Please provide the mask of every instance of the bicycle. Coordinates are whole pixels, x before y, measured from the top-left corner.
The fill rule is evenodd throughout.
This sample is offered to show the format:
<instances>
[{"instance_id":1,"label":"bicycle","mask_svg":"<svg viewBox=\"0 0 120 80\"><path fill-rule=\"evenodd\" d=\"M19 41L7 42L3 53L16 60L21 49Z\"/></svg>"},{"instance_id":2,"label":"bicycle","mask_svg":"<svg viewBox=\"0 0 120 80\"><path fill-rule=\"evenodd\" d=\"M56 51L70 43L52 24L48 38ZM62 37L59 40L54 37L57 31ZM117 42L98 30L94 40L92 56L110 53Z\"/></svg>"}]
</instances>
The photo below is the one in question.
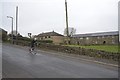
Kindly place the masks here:
<instances>
[{"instance_id":1,"label":"bicycle","mask_svg":"<svg viewBox=\"0 0 120 80\"><path fill-rule=\"evenodd\" d=\"M36 54L35 48L33 47L32 46L29 50L29 54L30 53L34 55Z\"/></svg>"}]
</instances>

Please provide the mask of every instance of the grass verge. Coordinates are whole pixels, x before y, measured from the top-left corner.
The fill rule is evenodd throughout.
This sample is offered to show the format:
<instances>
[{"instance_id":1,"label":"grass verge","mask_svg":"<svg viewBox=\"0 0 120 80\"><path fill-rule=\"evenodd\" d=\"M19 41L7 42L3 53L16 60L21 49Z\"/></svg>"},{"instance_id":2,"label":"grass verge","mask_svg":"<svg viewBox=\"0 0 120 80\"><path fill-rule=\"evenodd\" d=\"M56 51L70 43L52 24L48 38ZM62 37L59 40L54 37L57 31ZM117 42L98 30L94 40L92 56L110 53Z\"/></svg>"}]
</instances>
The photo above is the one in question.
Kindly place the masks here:
<instances>
[{"instance_id":1,"label":"grass verge","mask_svg":"<svg viewBox=\"0 0 120 80\"><path fill-rule=\"evenodd\" d=\"M87 46L75 45L65 45L63 46L76 47L80 47L88 49L92 49L101 50L109 52L118 53L118 50L120 50L120 46L119 48L118 45L93 45Z\"/></svg>"}]
</instances>

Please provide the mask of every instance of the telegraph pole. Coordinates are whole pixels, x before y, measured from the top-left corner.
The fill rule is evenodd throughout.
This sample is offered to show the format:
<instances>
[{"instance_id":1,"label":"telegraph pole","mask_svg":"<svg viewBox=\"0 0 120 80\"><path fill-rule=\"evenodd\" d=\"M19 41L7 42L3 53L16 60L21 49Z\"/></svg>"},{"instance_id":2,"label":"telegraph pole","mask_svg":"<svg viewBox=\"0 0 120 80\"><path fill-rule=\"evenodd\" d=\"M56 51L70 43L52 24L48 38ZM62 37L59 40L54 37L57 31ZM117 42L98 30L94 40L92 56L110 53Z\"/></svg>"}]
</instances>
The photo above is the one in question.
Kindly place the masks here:
<instances>
[{"instance_id":1,"label":"telegraph pole","mask_svg":"<svg viewBox=\"0 0 120 80\"><path fill-rule=\"evenodd\" d=\"M17 45L18 37L18 6L16 6L16 43Z\"/></svg>"},{"instance_id":2,"label":"telegraph pole","mask_svg":"<svg viewBox=\"0 0 120 80\"><path fill-rule=\"evenodd\" d=\"M66 28L67 32L66 30L67 34L67 37L69 37L68 24L68 19L67 6L67 0L65 0L65 5L66 17Z\"/></svg>"},{"instance_id":3,"label":"telegraph pole","mask_svg":"<svg viewBox=\"0 0 120 80\"><path fill-rule=\"evenodd\" d=\"M67 44L70 44L70 39L69 35L68 22L68 17L67 4L67 0L65 0L65 5L66 17L66 31L67 35L66 40L67 40Z\"/></svg>"}]
</instances>

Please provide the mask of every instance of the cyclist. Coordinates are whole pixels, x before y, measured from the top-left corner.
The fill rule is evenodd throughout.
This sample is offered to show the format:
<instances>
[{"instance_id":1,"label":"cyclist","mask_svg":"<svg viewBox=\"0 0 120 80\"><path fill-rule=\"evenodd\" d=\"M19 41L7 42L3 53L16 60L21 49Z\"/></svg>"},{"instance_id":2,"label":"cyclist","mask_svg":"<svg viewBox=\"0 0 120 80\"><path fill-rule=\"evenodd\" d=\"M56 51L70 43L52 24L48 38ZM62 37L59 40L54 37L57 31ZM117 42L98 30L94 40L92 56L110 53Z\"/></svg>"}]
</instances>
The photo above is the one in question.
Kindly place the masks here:
<instances>
[{"instance_id":1,"label":"cyclist","mask_svg":"<svg viewBox=\"0 0 120 80\"><path fill-rule=\"evenodd\" d=\"M36 39L34 39L31 41L31 45L30 48L31 46L30 50L30 54L33 50L34 52L36 41ZM36 54L36 53L35 52L35 54Z\"/></svg>"}]
</instances>

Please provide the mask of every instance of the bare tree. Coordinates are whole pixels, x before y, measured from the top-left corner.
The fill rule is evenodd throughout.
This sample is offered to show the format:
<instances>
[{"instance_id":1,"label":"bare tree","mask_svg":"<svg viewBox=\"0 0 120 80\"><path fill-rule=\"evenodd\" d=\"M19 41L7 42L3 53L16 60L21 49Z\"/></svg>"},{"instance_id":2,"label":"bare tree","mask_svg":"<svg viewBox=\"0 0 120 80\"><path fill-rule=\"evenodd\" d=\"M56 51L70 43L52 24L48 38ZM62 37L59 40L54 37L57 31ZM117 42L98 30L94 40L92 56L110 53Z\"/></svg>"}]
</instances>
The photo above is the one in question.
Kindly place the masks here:
<instances>
[{"instance_id":1,"label":"bare tree","mask_svg":"<svg viewBox=\"0 0 120 80\"><path fill-rule=\"evenodd\" d=\"M69 37L71 37L76 33L76 29L72 27L69 27L68 30L69 34L68 32ZM67 28L65 28L64 31L64 35L67 36Z\"/></svg>"}]
</instances>

